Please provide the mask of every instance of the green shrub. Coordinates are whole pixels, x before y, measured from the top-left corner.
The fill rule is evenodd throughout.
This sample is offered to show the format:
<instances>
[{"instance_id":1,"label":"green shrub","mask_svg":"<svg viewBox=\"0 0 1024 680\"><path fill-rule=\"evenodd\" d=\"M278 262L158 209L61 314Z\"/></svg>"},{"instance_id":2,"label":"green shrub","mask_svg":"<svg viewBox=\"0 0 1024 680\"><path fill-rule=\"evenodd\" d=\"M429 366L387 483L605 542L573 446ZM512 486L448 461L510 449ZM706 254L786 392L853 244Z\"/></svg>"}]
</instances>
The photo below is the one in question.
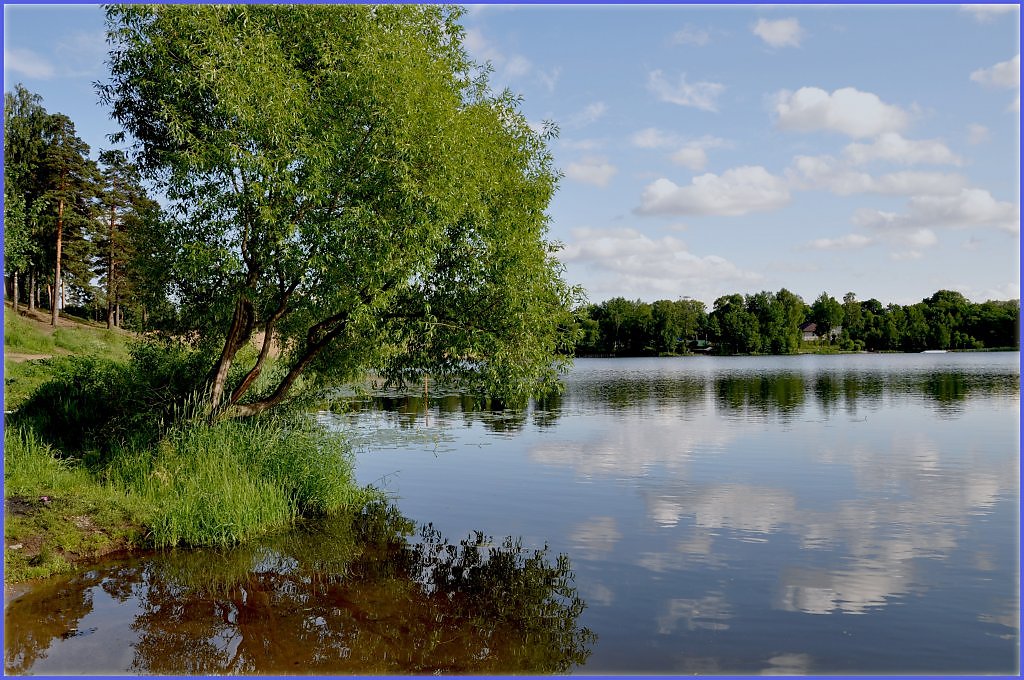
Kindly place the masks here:
<instances>
[{"instance_id":1,"label":"green shrub","mask_svg":"<svg viewBox=\"0 0 1024 680\"><path fill-rule=\"evenodd\" d=\"M46 441L70 455L81 456L87 451L93 452L90 463L105 464L113 447L129 445L144 446L157 440L166 424L176 419L182 406L199 386L205 374L206 363L199 354L179 345L142 343L132 347L131 358L127 363L91 356L74 356L54 364L52 377L44 383L21 405L11 422L32 428Z\"/></svg>"}]
</instances>

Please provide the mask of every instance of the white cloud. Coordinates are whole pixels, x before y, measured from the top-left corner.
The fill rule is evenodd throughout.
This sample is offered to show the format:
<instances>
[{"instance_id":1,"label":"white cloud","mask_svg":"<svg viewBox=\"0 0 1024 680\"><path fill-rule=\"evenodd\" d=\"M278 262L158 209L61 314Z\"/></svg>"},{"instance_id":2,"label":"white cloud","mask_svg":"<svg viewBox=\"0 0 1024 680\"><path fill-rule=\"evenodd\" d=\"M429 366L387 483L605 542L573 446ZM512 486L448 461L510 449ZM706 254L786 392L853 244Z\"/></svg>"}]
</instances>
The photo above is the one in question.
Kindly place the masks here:
<instances>
[{"instance_id":1,"label":"white cloud","mask_svg":"<svg viewBox=\"0 0 1024 680\"><path fill-rule=\"evenodd\" d=\"M961 6L961 10L971 13L979 23L989 23L1001 16L1017 9L1019 5L1013 4L969 4Z\"/></svg>"},{"instance_id":2,"label":"white cloud","mask_svg":"<svg viewBox=\"0 0 1024 680\"><path fill-rule=\"evenodd\" d=\"M969 184L963 175L952 173L906 171L884 174L876 177L855 168L830 156L797 156L786 172L791 188L802 190L826 190L842 196L864 193L911 196L918 195L956 195Z\"/></svg>"},{"instance_id":3,"label":"white cloud","mask_svg":"<svg viewBox=\"0 0 1024 680\"><path fill-rule=\"evenodd\" d=\"M470 28L466 30L463 43L469 53L476 59L483 61L487 61L497 59L504 59L503 55L489 42L486 39L478 28Z\"/></svg>"},{"instance_id":4,"label":"white cloud","mask_svg":"<svg viewBox=\"0 0 1024 680\"><path fill-rule=\"evenodd\" d=\"M965 176L953 173L923 172L916 172L907 171L885 174L873 179L869 191L886 195L902 195L906 196L921 195L946 196L953 195L966 188L968 181Z\"/></svg>"},{"instance_id":5,"label":"white cloud","mask_svg":"<svg viewBox=\"0 0 1024 680\"><path fill-rule=\"evenodd\" d=\"M977 250L984 241L973 234L969 239L961 244L961 247L966 250L973 251Z\"/></svg>"},{"instance_id":6,"label":"white cloud","mask_svg":"<svg viewBox=\"0 0 1024 680\"><path fill-rule=\"evenodd\" d=\"M105 31L81 32L72 34L59 41L56 47L56 55L62 67L62 75L70 77L82 77L98 75L104 72L104 62L107 56L108 48Z\"/></svg>"},{"instance_id":7,"label":"white cloud","mask_svg":"<svg viewBox=\"0 0 1024 680\"><path fill-rule=\"evenodd\" d=\"M704 29L700 29L691 25L686 25L682 28L673 34L671 42L674 44L682 44L700 46L704 46L708 44L711 36L709 31Z\"/></svg>"},{"instance_id":8,"label":"white cloud","mask_svg":"<svg viewBox=\"0 0 1024 680\"><path fill-rule=\"evenodd\" d=\"M634 146L641 148L653 149L669 147L680 143L680 139L678 135L672 134L653 127L649 127L634 133L631 137L631 141Z\"/></svg>"},{"instance_id":9,"label":"white cloud","mask_svg":"<svg viewBox=\"0 0 1024 680\"><path fill-rule=\"evenodd\" d=\"M571 117L571 124L577 127L582 127L593 123L603 117L607 111L608 107L604 102L592 102L586 106L579 112Z\"/></svg>"},{"instance_id":10,"label":"white cloud","mask_svg":"<svg viewBox=\"0 0 1024 680\"><path fill-rule=\"evenodd\" d=\"M813 240L806 245L807 248L815 250L828 250L843 251L859 249L878 243L880 239L858 233L850 233L834 238L821 238ZM938 237L931 229L921 228L911 231L895 231L884 234L883 238L893 244L911 248L920 255L916 248L928 248L938 244ZM906 252L900 254L906 256ZM913 259L917 259L916 255Z\"/></svg>"},{"instance_id":11,"label":"white cloud","mask_svg":"<svg viewBox=\"0 0 1024 680\"><path fill-rule=\"evenodd\" d=\"M863 248L873 243L873 239L864 235L855 233L850 233L834 239L822 238L816 239L810 242L807 247L818 250L847 250Z\"/></svg>"},{"instance_id":12,"label":"white cloud","mask_svg":"<svg viewBox=\"0 0 1024 680\"><path fill-rule=\"evenodd\" d=\"M968 143L975 145L987 142L990 140L990 133L988 128L983 125L973 123L968 125Z\"/></svg>"},{"instance_id":13,"label":"white cloud","mask_svg":"<svg viewBox=\"0 0 1024 680\"><path fill-rule=\"evenodd\" d=\"M706 82L688 83L684 73L679 76L678 82L675 86L667 80L659 69L649 73L648 87L663 101L713 112L717 110L717 99L725 89L724 85L718 83Z\"/></svg>"},{"instance_id":14,"label":"white cloud","mask_svg":"<svg viewBox=\"0 0 1024 680\"><path fill-rule=\"evenodd\" d=\"M727 291L747 287L761 280L760 275L742 270L730 261L715 255L699 256L690 252L682 240L670 235L654 239L635 229L601 229L582 228L571 230L572 237L558 255L559 259L569 265L587 268L595 277L593 285L587 285L592 295L604 290L614 291L618 294L638 295L647 299L674 298L682 294L693 295L701 299L713 299ZM623 446L612 446L608 454L622 465ZM588 460L593 459L594 451L587 451Z\"/></svg>"},{"instance_id":15,"label":"white cloud","mask_svg":"<svg viewBox=\"0 0 1024 680\"><path fill-rule=\"evenodd\" d=\"M699 147L691 146L686 146L672 154L671 159L674 163L695 171L700 171L706 166L708 158L704 149Z\"/></svg>"},{"instance_id":16,"label":"white cloud","mask_svg":"<svg viewBox=\"0 0 1024 680\"><path fill-rule=\"evenodd\" d=\"M895 132L887 132L880 135L869 144L853 143L846 146L843 151L844 156L856 165L879 160L907 164L939 164L962 165L962 159L952 152L945 144L938 140L909 140Z\"/></svg>"},{"instance_id":17,"label":"white cloud","mask_svg":"<svg viewBox=\"0 0 1024 680\"><path fill-rule=\"evenodd\" d=\"M880 229L911 229L937 227L967 228L972 227L993 227L1013 233L1019 233L1019 206L1013 203L997 201L986 189L964 188L954 195L940 196L915 196L908 201L907 211L901 214L869 209L859 209L852 218L858 226Z\"/></svg>"},{"instance_id":18,"label":"white cloud","mask_svg":"<svg viewBox=\"0 0 1024 680\"><path fill-rule=\"evenodd\" d=\"M677 214L738 216L753 212L768 211L780 208L789 202L790 196L786 181L771 174L761 166L742 166L725 171L721 176L710 173L694 177L688 186L680 186L662 177L645 188L638 212L642 214Z\"/></svg>"},{"instance_id":19,"label":"white cloud","mask_svg":"<svg viewBox=\"0 0 1024 680\"><path fill-rule=\"evenodd\" d=\"M731 146L729 141L709 135L687 141L678 135L650 127L632 134L631 141L633 145L640 148L659 149L674 147L679 147L670 157L673 162L695 171L703 170L707 163L706 149Z\"/></svg>"},{"instance_id":20,"label":"white cloud","mask_svg":"<svg viewBox=\"0 0 1024 680\"><path fill-rule=\"evenodd\" d=\"M799 47L804 32L797 19L791 18L776 20L769 20L761 18L753 28L753 33L759 37L767 44L772 47Z\"/></svg>"},{"instance_id":21,"label":"white cloud","mask_svg":"<svg viewBox=\"0 0 1024 680\"><path fill-rule=\"evenodd\" d=\"M981 300L1005 300L1020 299L1020 291L1019 282L1008 282L994 288L987 289L976 295L968 296L972 299Z\"/></svg>"},{"instance_id":22,"label":"white cloud","mask_svg":"<svg viewBox=\"0 0 1024 680\"><path fill-rule=\"evenodd\" d=\"M688 142L671 155L672 162L695 171L700 171L706 166L708 159L706 149L731 146L729 141L716 137L706 135Z\"/></svg>"},{"instance_id":23,"label":"white cloud","mask_svg":"<svg viewBox=\"0 0 1024 680\"><path fill-rule=\"evenodd\" d=\"M1009 112L1020 112L1020 98L1019 93L1008 107L1007 110Z\"/></svg>"},{"instance_id":24,"label":"white cloud","mask_svg":"<svg viewBox=\"0 0 1024 680\"><path fill-rule=\"evenodd\" d=\"M913 247L922 248L935 246L938 242L938 238L933 230L926 228L919 228L909 232L899 232L892 234L893 238L899 242Z\"/></svg>"},{"instance_id":25,"label":"white cloud","mask_svg":"<svg viewBox=\"0 0 1024 680\"><path fill-rule=\"evenodd\" d=\"M909 123L910 115L899 107L884 103L877 95L850 87L838 89L831 93L816 87L804 87L794 92L783 90L776 94L774 105L778 128L807 132L821 130L831 130L856 138L870 137L903 129Z\"/></svg>"},{"instance_id":26,"label":"white cloud","mask_svg":"<svg viewBox=\"0 0 1024 680\"><path fill-rule=\"evenodd\" d=\"M924 255L920 251L912 250L907 251L892 252L889 256L891 260L898 261L906 261L923 259Z\"/></svg>"},{"instance_id":27,"label":"white cloud","mask_svg":"<svg viewBox=\"0 0 1024 680\"><path fill-rule=\"evenodd\" d=\"M529 72L532 67L531 61L520 55L512 55L505 64L505 73L510 77L517 77L525 75Z\"/></svg>"},{"instance_id":28,"label":"white cloud","mask_svg":"<svg viewBox=\"0 0 1024 680\"><path fill-rule=\"evenodd\" d=\"M48 79L54 77L56 73L54 66L41 56L31 50L20 48L4 48L4 70L30 78Z\"/></svg>"},{"instance_id":29,"label":"white cloud","mask_svg":"<svg viewBox=\"0 0 1024 680\"><path fill-rule=\"evenodd\" d=\"M785 171L792 188L804 190L827 190L839 195L849 195L869 191L872 181L871 176L864 172L853 170L830 156L798 156L793 159L792 166Z\"/></svg>"},{"instance_id":30,"label":"white cloud","mask_svg":"<svg viewBox=\"0 0 1024 680\"><path fill-rule=\"evenodd\" d=\"M1019 87L1019 54L1007 61L998 63L989 68L979 69L971 73L970 79L975 82L988 87L995 87L1010 88Z\"/></svg>"},{"instance_id":31,"label":"white cloud","mask_svg":"<svg viewBox=\"0 0 1024 680\"><path fill-rule=\"evenodd\" d=\"M616 167L608 162L605 157L586 157L577 162L570 163L566 168L565 173L568 178L587 184L602 187L606 187L617 171Z\"/></svg>"}]
</instances>

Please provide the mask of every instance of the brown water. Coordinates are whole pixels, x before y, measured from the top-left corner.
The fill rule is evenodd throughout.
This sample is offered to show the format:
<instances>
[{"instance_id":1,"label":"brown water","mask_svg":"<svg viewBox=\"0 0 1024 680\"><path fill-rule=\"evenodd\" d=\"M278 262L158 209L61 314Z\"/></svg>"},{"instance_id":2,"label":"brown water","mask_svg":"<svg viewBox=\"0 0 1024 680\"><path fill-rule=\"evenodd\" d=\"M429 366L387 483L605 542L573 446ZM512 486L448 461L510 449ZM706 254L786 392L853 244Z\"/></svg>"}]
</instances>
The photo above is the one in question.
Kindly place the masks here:
<instances>
[{"instance_id":1,"label":"brown water","mask_svg":"<svg viewBox=\"0 0 1024 680\"><path fill-rule=\"evenodd\" d=\"M7 605L6 669L18 673L503 673L507 672L786 673L1016 673L1019 667L1019 354L990 354L581 360L567 379L565 396L519 411L490 411L458 394L382 394L354 401L351 414L318 414L323 423L345 430L358 448L357 475L391 494L391 506L352 520L323 521L238 550L168 553L106 563L71 577L51 579Z\"/></svg>"},{"instance_id":2,"label":"brown water","mask_svg":"<svg viewBox=\"0 0 1024 680\"><path fill-rule=\"evenodd\" d=\"M84 673L104 670L151 674L429 673L562 672L585 661L593 635L576 624L583 605L571 587L566 561L506 540L499 545L481 535L452 544L427 527L410 542L413 525L390 507L376 507L354 518L326 520L255 547L224 552L176 552L116 561L64 578L52 579L7 606L6 665L7 673Z\"/></svg>"}]
</instances>

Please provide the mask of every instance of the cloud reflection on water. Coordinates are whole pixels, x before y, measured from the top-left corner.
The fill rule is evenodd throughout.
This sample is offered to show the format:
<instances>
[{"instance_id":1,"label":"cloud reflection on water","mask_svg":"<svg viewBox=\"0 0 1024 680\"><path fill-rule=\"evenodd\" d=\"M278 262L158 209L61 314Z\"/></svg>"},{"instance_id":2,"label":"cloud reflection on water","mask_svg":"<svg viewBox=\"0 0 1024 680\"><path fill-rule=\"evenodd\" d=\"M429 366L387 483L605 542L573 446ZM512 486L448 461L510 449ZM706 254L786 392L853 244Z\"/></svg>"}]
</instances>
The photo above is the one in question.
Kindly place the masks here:
<instances>
[{"instance_id":1,"label":"cloud reflection on water","mask_svg":"<svg viewBox=\"0 0 1024 680\"><path fill-rule=\"evenodd\" d=\"M914 431L912 422L926 423L915 395L933 398L940 416L963 415L966 395L979 396L971 377L819 375L784 375L709 380L704 391L690 375L678 391L662 376L659 388L628 381L613 387L571 386L566 405L594 400L615 412L613 425L594 420L586 435L573 441L540 442L529 451L532 462L571 468L580 476L610 478L631 487L643 499L651 529L669 533L668 550L642 550L623 558L655 574L737 565L736 541L767 541L766 554L779 555L786 537L795 538L802 553L790 551L779 567L773 608L810 614L864 613L929 586L916 564L923 559L945 560L958 548L974 518L989 511L1000 499L1016 494L1016 462L987 452L966 453L924 431ZM728 474L739 461L727 460L749 441L759 442L793 420L810 421L826 428L819 439L794 440L789 451L770 450L780 465L793 467L794 480L776 477L771 484L730 480ZM622 531L607 516L578 527L571 537L584 560L609 554L620 541ZM657 621L661 631L684 619L692 631L695 611L708 611L712 602L728 612L725 592L694 599L672 599ZM887 424L885 409L903 409L911 418L903 429ZM784 668L799 657L779 657ZM887 429L892 431L888 442L876 436ZM713 617L709 629L728 625ZM805 484L814 479L825 496ZM675 392L687 395L680 403L670 399ZM998 378L987 378L986 384L1003 385ZM1013 397L1005 388L994 394ZM806 563L803 557L822 556Z\"/></svg>"}]
</instances>

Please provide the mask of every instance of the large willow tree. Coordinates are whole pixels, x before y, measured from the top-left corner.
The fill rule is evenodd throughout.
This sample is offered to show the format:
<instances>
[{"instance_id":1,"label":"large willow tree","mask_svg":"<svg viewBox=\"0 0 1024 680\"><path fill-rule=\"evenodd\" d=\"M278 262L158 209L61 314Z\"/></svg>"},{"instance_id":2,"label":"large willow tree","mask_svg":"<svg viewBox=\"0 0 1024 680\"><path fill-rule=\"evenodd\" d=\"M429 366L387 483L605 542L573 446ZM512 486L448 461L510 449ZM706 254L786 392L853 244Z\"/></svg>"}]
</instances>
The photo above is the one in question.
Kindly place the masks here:
<instances>
[{"instance_id":1,"label":"large willow tree","mask_svg":"<svg viewBox=\"0 0 1024 680\"><path fill-rule=\"evenodd\" d=\"M182 314L200 341L215 341L208 387L211 409L222 416L254 415L282 401L301 373L336 381L370 368L397 380L417 370L470 383L500 398L520 397L553 386L572 349L569 310L577 293L565 284L547 236L546 209L558 179L543 136L531 129L511 94L492 94L485 73L466 56L458 8L419 5L187 6L116 6L107 9L111 78L98 85L99 94L133 141L135 160L175 206L176 221L165 233ZM269 390L253 390L275 340L284 348ZM240 349L262 335L260 354L239 371Z\"/></svg>"}]
</instances>

